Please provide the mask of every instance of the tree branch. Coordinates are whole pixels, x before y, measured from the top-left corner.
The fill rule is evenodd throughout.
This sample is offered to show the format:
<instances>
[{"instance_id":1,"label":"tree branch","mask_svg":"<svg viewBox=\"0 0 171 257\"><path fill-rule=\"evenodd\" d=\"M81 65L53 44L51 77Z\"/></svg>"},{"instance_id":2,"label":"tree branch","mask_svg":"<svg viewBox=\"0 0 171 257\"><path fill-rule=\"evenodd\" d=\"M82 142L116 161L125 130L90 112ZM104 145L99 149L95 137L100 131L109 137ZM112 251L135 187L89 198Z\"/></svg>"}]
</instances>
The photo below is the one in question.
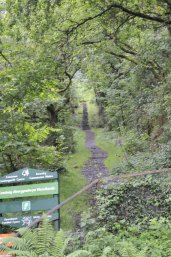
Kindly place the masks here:
<instances>
[{"instance_id":1,"label":"tree branch","mask_svg":"<svg viewBox=\"0 0 171 257\"><path fill-rule=\"evenodd\" d=\"M68 35L69 34L73 32L78 28L88 22L102 16L108 12L113 9L118 9L125 13L129 14L130 16L137 17L143 19L144 19L161 23L165 23L163 24L167 25L171 24L171 20L166 20L160 17L156 16L150 16L150 15L135 11L136 10L131 10L125 7L120 4L119 4L116 3L109 6L105 9L99 13L93 16L91 16L83 20L79 23L78 23L74 26L65 31Z\"/></svg>"},{"instance_id":2,"label":"tree branch","mask_svg":"<svg viewBox=\"0 0 171 257\"><path fill-rule=\"evenodd\" d=\"M151 71L155 77L157 79L158 79L160 82L162 78L162 82L164 77L165 77L162 69L157 63L149 60L149 61L145 62L147 63L142 63L142 64L144 68ZM121 57L121 59L125 59L137 65L140 63L134 59L133 59L126 55L120 54L115 53L110 51L106 51L106 53L113 55L120 59Z\"/></svg>"},{"instance_id":3,"label":"tree branch","mask_svg":"<svg viewBox=\"0 0 171 257\"><path fill-rule=\"evenodd\" d=\"M1 50L0 53L0 54L5 61L12 67L12 64L2 52Z\"/></svg>"},{"instance_id":4,"label":"tree branch","mask_svg":"<svg viewBox=\"0 0 171 257\"><path fill-rule=\"evenodd\" d=\"M125 48L122 46L118 45L118 46L123 52L134 55L138 55L137 54L135 51L129 50Z\"/></svg>"},{"instance_id":5,"label":"tree branch","mask_svg":"<svg viewBox=\"0 0 171 257\"><path fill-rule=\"evenodd\" d=\"M124 26L128 21L134 18L136 18L129 15L125 18L127 19L122 20L124 21L120 23L122 24L119 24L119 25L115 31L115 35L116 34L119 32L120 28Z\"/></svg>"},{"instance_id":6,"label":"tree branch","mask_svg":"<svg viewBox=\"0 0 171 257\"><path fill-rule=\"evenodd\" d=\"M104 40L101 40L97 41L86 41L81 43L81 45L91 45L99 43L100 43Z\"/></svg>"},{"instance_id":7,"label":"tree branch","mask_svg":"<svg viewBox=\"0 0 171 257\"><path fill-rule=\"evenodd\" d=\"M106 51L106 53L113 55L119 58L125 59L137 65L139 63L137 61L127 56L122 54L118 54L110 51Z\"/></svg>"},{"instance_id":8,"label":"tree branch","mask_svg":"<svg viewBox=\"0 0 171 257\"><path fill-rule=\"evenodd\" d=\"M58 93L62 93L66 91L67 91L67 90L70 86L72 81L72 77L66 70L65 73L69 79L69 81L66 87L63 89L59 91L58 92Z\"/></svg>"},{"instance_id":9,"label":"tree branch","mask_svg":"<svg viewBox=\"0 0 171 257\"><path fill-rule=\"evenodd\" d=\"M68 77L69 81L66 87L63 89L59 91L58 92L58 93L62 93L66 91L67 91L67 90L70 86L72 82L72 80L75 74L78 70L77 68L74 73L72 75L67 72L67 70L64 71L66 72L64 72L67 77Z\"/></svg>"}]
</instances>

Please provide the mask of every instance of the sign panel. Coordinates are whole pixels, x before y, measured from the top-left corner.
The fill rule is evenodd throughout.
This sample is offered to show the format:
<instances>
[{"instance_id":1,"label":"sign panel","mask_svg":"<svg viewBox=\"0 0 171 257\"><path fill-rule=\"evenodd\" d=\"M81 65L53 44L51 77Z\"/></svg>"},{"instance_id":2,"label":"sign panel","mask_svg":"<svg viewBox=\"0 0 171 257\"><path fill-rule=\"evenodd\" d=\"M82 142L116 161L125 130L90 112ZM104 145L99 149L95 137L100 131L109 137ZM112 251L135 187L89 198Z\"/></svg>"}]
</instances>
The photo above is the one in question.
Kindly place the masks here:
<instances>
[{"instance_id":1,"label":"sign panel","mask_svg":"<svg viewBox=\"0 0 171 257\"><path fill-rule=\"evenodd\" d=\"M0 187L0 199L20 198L23 197L36 196L51 195L58 194L58 182L50 182L48 183L42 183L26 185L16 186L4 187Z\"/></svg>"},{"instance_id":2,"label":"sign panel","mask_svg":"<svg viewBox=\"0 0 171 257\"><path fill-rule=\"evenodd\" d=\"M59 203L58 196L56 196L52 198L36 199L28 201L24 200L14 201L8 201L0 202L0 214L7 213L24 212L26 207L26 205L22 203L30 202L30 211L48 210L53 208Z\"/></svg>"},{"instance_id":3,"label":"sign panel","mask_svg":"<svg viewBox=\"0 0 171 257\"><path fill-rule=\"evenodd\" d=\"M12 184L18 183L29 182L34 181L53 180L58 178L58 174L57 172L53 172L41 170L26 168L19 170L6 175L2 177L0 177L0 185L5 184L9 184L14 183Z\"/></svg>"},{"instance_id":4,"label":"sign panel","mask_svg":"<svg viewBox=\"0 0 171 257\"><path fill-rule=\"evenodd\" d=\"M9 217L0 217L0 224L2 225L14 227L19 228L28 226L33 222L40 218L43 215L39 215L35 214L37 215L25 216ZM53 221L59 219L59 217L58 213L53 213L55 214L48 215L48 218Z\"/></svg>"}]
</instances>

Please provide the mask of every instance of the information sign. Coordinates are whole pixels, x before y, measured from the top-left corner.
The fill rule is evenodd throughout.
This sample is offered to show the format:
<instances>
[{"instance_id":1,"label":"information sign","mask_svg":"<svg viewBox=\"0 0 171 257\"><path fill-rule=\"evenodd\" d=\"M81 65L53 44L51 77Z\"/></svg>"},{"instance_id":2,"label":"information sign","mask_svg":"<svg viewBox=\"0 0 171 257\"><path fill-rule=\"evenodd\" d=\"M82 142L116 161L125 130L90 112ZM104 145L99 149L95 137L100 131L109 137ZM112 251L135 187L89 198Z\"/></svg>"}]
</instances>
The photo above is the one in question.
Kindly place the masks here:
<instances>
[{"instance_id":1,"label":"information sign","mask_svg":"<svg viewBox=\"0 0 171 257\"><path fill-rule=\"evenodd\" d=\"M42 183L26 185L17 186L5 187L1 187L0 190L0 199L20 198L23 197L36 196L51 195L58 194L58 182L51 182L47 183Z\"/></svg>"},{"instance_id":2,"label":"information sign","mask_svg":"<svg viewBox=\"0 0 171 257\"><path fill-rule=\"evenodd\" d=\"M19 170L11 173L0 178L0 185L5 184L9 184L14 183L12 184L18 183L38 181L49 180L53 180L58 178L58 176L57 172L53 172L41 170L32 169L28 168L24 168L24 169Z\"/></svg>"},{"instance_id":3,"label":"information sign","mask_svg":"<svg viewBox=\"0 0 171 257\"><path fill-rule=\"evenodd\" d=\"M58 173L49 171L33 169L28 168L24 168L6 175L0 178L0 214L5 216L0 216L0 226L9 226L18 228L28 226L33 222L40 218L42 216L36 213L42 211L49 210L55 207L59 202L59 196ZM58 230L60 226L60 211L58 209L54 214L47 216L54 221L54 227ZM7 213L21 213L22 216L9 217ZM1 257L1 251L0 256Z\"/></svg>"},{"instance_id":4,"label":"information sign","mask_svg":"<svg viewBox=\"0 0 171 257\"><path fill-rule=\"evenodd\" d=\"M33 222L37 220L41 217L41 215L37 215L38 214L34 215L26 216L8 217L0 217L0 224L2 225L14 227L19 228L28 226ZM58 220L59 218L59 217L58 213L53 213L55 214L49 215L48 216L49 219L55 221L53 220Z\"/></svg>"}]
</instances>

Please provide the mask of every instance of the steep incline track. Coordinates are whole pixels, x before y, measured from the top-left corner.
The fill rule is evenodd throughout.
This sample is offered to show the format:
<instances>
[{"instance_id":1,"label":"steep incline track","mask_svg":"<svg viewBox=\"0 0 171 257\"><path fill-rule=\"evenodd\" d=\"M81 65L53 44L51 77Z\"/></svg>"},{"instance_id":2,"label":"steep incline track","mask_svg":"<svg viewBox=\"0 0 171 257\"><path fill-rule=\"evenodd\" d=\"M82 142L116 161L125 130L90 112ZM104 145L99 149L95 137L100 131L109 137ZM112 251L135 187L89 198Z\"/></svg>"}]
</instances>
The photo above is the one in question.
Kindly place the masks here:
<instances>
[{"instance_id":1,"label":"steep incline track","mask_svg":"<svg viewBox=\"0 0 171 257\"><path fill-rule=\"evenodd\" d=\"M90 182L96 179L97 178L104 177L109 175L109 172L107 168L105 167L104 162L104 161L107 157L107 153L102 150L96 146L95 141L95 137L94 132L90 130L89 126L88 117L87 106L85 102L83 105L83 116L82 127L86 134L86 139L85 144L87 148L91 151L92 155L90 159L86 162L85 166L82 171L85 176L89 182Z\"/></svg>"}]
</instances>

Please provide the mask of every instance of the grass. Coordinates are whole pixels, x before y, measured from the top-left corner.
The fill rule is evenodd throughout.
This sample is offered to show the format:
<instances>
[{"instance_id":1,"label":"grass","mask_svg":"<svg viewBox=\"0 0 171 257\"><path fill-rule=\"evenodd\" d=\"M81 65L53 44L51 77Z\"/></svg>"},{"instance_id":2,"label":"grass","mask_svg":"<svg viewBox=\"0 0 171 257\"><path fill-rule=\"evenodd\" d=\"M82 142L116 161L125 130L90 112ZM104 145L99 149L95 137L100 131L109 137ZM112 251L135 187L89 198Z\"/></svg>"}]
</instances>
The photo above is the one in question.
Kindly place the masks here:
<instances>
[{"instance_id":1,"label":"grass","mask_svg":"<svg viewBox=\"0 0 171 257\"><path fill-rule=\"evenodd\" d=\"M121 147L116 144L116 138L111 138L108 132L101 128L96 128L92 130L95 132L95 137L96 145L102 149L103 150L107 152L108 156L104 163L109 170L111 172L113 168L117 166L123 159L124 155L122 150Z\"/></svg>"},{"instance_id":2,"label":"grass","mask_svg":"<svg viewBox=\"0 0 171 257\"><path fill-rule=\"evenodd\" d=\"M65 174L61 175L60 182L60 187L61 201L62 201L74 194L74 193L78 191L84 186L88 183L87 182L85 178L81 173L81 171L84 165L86 160L88 160L91 155L91 154L88 149L84 146L85 140L85 136L84 132L78 129L77 129L75 133L76 147L76 152L70 156L66 164L68 172ZM86 193L84 193L66 205L65 207L61 208L61 228L64 230L69 230L73 229L75 219L73 218L84 210L85 211L88 207L87 198Z\"/></svg>"}]
</instances>

